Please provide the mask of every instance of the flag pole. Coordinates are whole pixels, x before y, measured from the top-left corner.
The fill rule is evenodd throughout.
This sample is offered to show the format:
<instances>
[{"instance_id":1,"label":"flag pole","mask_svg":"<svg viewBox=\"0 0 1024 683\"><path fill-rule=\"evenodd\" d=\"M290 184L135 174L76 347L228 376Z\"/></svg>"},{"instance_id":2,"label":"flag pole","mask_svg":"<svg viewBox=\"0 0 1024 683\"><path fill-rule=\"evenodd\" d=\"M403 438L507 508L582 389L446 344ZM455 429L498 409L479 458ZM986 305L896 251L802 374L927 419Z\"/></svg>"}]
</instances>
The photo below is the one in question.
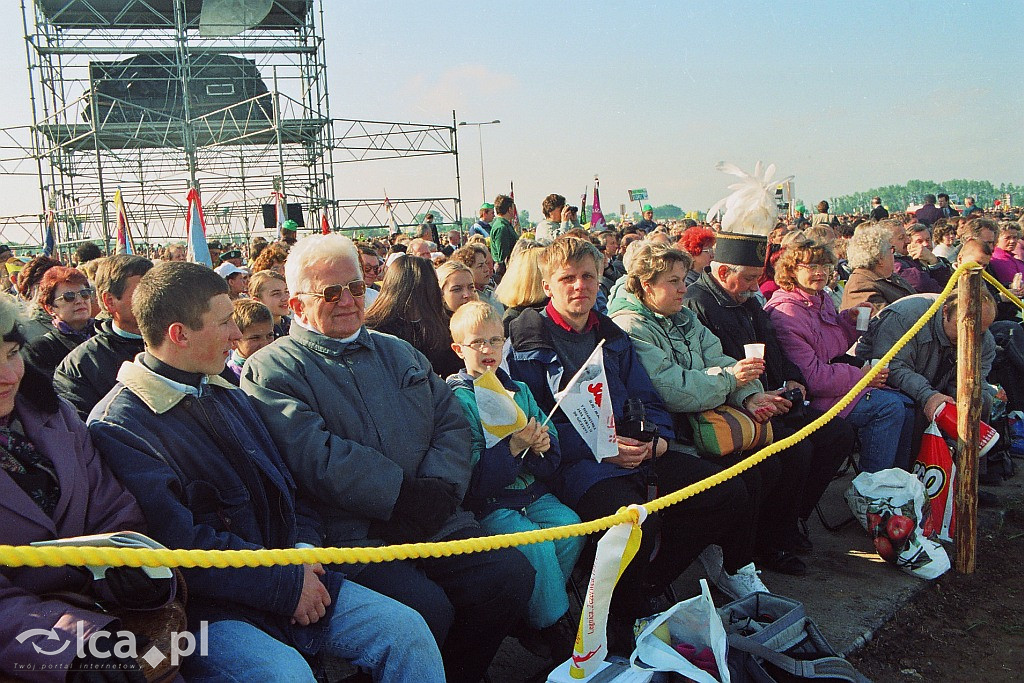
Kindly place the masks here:
<instances>
[{"instance_id":1,"label":"flag pole","mask_svg":"<svg viewBox=\"0 0 1024 683\"><path fill-rule=\"evenodd\" d=\"M559 408L563 400L568 394L563 394L561 398L558 399L550 412L541 424L544 426L549 425L554 412ZM583 365L571 379L567 385L567 386L573 384L582 371L586 368L586 364ZM605 340L602 338L595 348L595 352L603 346Z\"/></svg>"}]
</instances>

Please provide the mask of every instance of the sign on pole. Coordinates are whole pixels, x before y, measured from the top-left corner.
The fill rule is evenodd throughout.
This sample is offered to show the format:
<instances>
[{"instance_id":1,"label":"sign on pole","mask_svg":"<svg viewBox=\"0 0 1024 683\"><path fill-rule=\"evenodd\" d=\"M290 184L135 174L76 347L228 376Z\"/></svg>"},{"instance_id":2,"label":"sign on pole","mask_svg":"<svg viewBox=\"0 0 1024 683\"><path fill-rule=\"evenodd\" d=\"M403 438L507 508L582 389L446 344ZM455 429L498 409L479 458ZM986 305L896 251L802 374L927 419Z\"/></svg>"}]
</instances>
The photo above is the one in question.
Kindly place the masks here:
<instances>
[{"instance_id":1,"label":"sign on pole","mask_svg":"<svg viewBox=\"0 0 1024 683\"><path fill-rule=\"evenodd\" d=\"M628 190L630 201L640 201L648 199L648 193L646 188L640 188Z\"/></svg>"}]
</instances>

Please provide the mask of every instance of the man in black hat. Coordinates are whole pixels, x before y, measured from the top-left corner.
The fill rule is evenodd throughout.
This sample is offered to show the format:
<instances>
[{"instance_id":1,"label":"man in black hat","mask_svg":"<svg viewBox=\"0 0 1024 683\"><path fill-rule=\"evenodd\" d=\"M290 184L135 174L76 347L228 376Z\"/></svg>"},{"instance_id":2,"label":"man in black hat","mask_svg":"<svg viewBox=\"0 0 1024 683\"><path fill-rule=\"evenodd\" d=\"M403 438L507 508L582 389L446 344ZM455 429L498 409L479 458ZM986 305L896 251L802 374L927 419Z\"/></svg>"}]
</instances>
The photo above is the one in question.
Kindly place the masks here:
<instances>
[{"instance_id":1,"label":"man in black hat","mask_svg":"<svg viewBox=\"0 0 1024 683\"><path fill-rule=\"evenodd\" d=\"M221 254L220 259L220 264L229 263L241 269L243 260L241 251L237 249L232 249Z\"/></svg>"},{"instance_id":2,"label":"man in black hat","mask_svg":"<svg viewBox=\"0 0 1024 683\"><path fill-rule=\"evenodd\" d=\"M767 245L767 236L724 232L718 232L710 274L706 272L687 290L685 303L720 340L725 353L739 360L746 357L744 344L764 344L765 375L760 379L766 387L777 388L776 393L796 389L800 392L789 409L778 404L772 424L776 440L786 437L822 414L803 405L806 394L805 380L797 366L786 357L766 313L755 296L764 267ZM790 554L811 551L812 545L797 520L806 521L836 472L852 451L856 439L853 428L837 417L805 439L760 464L762 502L759 538L761 556L757 566L789 573L800 573L802 562Z\"/></svg>"}]
</instances>

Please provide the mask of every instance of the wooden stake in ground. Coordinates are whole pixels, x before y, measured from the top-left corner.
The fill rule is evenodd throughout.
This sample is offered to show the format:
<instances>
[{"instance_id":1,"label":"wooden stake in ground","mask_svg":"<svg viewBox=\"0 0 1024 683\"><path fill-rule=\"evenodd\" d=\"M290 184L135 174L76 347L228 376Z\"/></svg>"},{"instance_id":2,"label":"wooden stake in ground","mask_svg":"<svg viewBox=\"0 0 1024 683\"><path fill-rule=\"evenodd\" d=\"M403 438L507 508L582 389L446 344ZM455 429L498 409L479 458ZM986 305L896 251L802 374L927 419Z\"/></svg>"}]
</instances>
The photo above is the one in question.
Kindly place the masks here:
<instances>
[{"instance_id":1,"label":"wooden stake in ground","mask_svg":"<svg viewBox=\"0 0 1024 683\"><path fill-rule=\"evenodd\" d=\"M957 572L967 574L975 572L976 550L977 499L978 483L977 476L980 444L981 396L981 296L982 278L980 269L964 272L958 283L957 308L957 383L958 444L956 462L955 497L956 523L954 536L955 546L955 568Z\"/></svg>"}]
</instances>

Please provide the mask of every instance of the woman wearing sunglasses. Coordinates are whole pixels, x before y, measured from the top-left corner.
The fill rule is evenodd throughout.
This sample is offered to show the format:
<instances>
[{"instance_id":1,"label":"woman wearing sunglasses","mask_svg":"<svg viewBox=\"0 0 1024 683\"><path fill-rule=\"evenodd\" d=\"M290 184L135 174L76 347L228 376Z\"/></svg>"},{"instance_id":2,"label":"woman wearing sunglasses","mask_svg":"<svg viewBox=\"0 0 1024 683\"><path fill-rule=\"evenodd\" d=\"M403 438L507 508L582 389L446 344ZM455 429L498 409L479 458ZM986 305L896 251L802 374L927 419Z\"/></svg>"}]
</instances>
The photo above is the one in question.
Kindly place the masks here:
<instances>
[{"instance_id":1,"label":"woman wearing sunglasses","mask_svg":"<svg viewBox=\"0 0 1024 683\"><path fill-rule=\"evenodd\" d=\"M52 316L53 329L43 336L31 342L26 349L27 361L52 379L56 366L75 348L94 334L94 320L92 316L92 304L94 293L86 276L76 269L64 266L55 266L46 272L40 284L38 299L43 308Z\"/></svg>"},{"instance_id":2,"label":"woman wearing sunglasses","mask_svg":"<svg viewBox=\"0 0 1024 683\"><path fill-rule=\"evenodd\" d=\"M872 367L847 353L860 334L856 329L856 308L838 313L831 297L824 291L834 269L836 258L828 246L810 240L789 244L776 265L776 280L780 288L765 307L788 356L800 369L807 381L807 396L813 408L824 411L836 404ZM896 466L909 469L914 412L913 403L897 391L885 389L888 369L884 367L868 386L839 414L857 429L861 444L859 465L863 471L872 472Z\"/></svg>"}]
</instances>

